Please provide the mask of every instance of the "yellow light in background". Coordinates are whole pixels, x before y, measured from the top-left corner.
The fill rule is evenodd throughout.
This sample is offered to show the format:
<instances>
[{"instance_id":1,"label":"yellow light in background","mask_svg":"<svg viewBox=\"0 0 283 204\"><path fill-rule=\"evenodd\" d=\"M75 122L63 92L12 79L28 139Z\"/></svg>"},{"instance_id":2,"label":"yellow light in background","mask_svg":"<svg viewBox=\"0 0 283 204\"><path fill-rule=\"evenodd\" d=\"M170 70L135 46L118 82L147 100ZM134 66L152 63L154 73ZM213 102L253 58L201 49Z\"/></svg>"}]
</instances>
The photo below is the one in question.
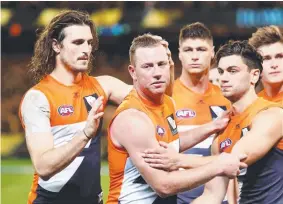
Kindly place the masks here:
<instances>
[{"instance_id":1,"label":"yellow light in background","mask_svg":"<svg viewBox=\"0 0 283 204\"><path fill-rule=\"evenodd\" d=\"M117 8L112 8L110 9L105 9L92 13L91 18L94 21L96 26L105 26L110 27L118 23L122 17L122 13L121 9Z\"/></svg>"},{"instance_id":2,"label":"yellow light in background","mask_svg":"<svg viewBox=\"0 0 283 204\"><path fill-rule=\"evenodd\" d=\"M3 26L7 25L7 24L11 18L12 16L12 11L10 9L2 8L1 9L1 26Z\"/></svg>"},{"instance_id":3,"label":"yellow light in background","mask_svg":"<svg viewBox=\"0 0 283 204\"><path fill-rule=\"evenodd\" d=\"M176 10L167 10L151 9L153 10L149 11L142 21L142 26L146 28L160 28L168 26L171 24L172 24L173 20L177 20L176 19L181 17L182 15L180 11Z\"/></svg>"},{"instance_id":4,"label":"yellow light in background","mask_svg":"<svg viewBox=\"0 0 283 204\"><path fill-rule=\"evenodd\" d=\"M53 9L49 8L48 9L44 9L40 14L37 20L37 25L44 26L46 26L52 19L53 18L62 10L57 9Z\"/></svg>"}]
</instances>

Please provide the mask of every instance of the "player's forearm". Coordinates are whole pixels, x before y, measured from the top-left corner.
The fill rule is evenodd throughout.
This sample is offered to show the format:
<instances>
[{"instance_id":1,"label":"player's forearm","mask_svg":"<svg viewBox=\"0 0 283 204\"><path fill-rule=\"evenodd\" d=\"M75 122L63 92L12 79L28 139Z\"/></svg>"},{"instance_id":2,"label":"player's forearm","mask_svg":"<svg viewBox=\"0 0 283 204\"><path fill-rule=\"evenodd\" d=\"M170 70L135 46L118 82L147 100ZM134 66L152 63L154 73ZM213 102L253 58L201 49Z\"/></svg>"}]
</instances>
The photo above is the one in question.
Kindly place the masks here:
<instances>
[{"instance_id":1,"label":"player's forearm","mask_svg":"<svg viewBox=\"0 0 283 204\"><path fill-rule=\"evenodd\" d=\"M207 182L216 176L221 175L223 171L219 167L215 162L211 162L207 164L197 168L187 170L177 171L171 172L166 175L168 176L164 176L164 180L161 184L161 195L165 197L168 196L177 194L177 193L185 191L190 190L203 184Z\"/></svg>"},{"instance_id":2,"label":"player's forearm","mask_svg":"<svg viewBox=\"0 0 283 204\"><path fill-rule=\"evenodd\" d=\"M194 146L207 138L213 134L217 132L217 128L214 124L213 122L209 122L209 123L202 125L196 128L192 129L182 132L179 133L180 137L180 151L184 151Z\"/></svg>"},{"instance_id":3,"label":"player's forearm","mask_svg":"<svg viewBox=\"0 0 283 204\"><path fill-rule=\"evenodd\" d=\"M38 174L43 179L48 179L54 175L59 172L71 163L76 157L82 151L86 145L88 143L89 139L87 139L83 132L78 132L71 141L66 144L56 148L54 148L43 153L37 160L35 167Z\"/></svg>"},{"instance_id":4,"label":"player's forearm","mask_svg":"<svg viewBox=\"0 0 283 204\"><path fill-rule=\"evenodd\" d=\"M183 169L195 168L209 163L216 159L217 156L211 156L203 157L195 155L185 154L179 154L179 159L177 168L185 168Z\"/></svg>"}]
</instances>

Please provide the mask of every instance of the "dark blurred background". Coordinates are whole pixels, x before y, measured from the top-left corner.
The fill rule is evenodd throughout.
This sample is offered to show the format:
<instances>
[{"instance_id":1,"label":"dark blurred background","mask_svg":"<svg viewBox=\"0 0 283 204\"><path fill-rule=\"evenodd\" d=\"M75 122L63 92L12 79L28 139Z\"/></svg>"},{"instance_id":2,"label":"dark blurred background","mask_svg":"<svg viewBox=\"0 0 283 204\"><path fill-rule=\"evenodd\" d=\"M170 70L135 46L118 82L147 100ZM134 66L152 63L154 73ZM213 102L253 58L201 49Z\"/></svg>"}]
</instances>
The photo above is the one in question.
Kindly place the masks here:
<instances>
[{"instance_id":1,"label":"dark blurred background","mask_svg":"<svg viewBox=\"0 0 283 204\"><path fill-rule=\"evenodd\" d=\"M27 156L24 142L23 131L18 118L18 107L23 94L33 85L27 73L27 66L31 57L38 32L59 12L64 9L74 9L88 12L96 24L99 36L99 49L95 54L96 58L93 70L91 74L96 76L105 74L114 76L126 82L131 83L127 68L129 62L128 57L128 52L131 42L137 35L149 32L162 36L168 41L176 66L176 77L181 71L180 63L178 59L178 37L180 28L184 25L199 21L205 24L211 29L214 39L216 50L229 39L248 39L257 27L274 24L283 27L283 2L262 1L244 2L194 2L190 1L182 2L156 2L152 1L142 2L126 2L122 1L116 2L58 2L27 1L23 2L1 2L1 87L1 110L2 156ZM104 136L106 127L115 107L109 106L106 111L104 127ZM106 157L105 148L107 144L103 141L103 156Z\"/></svg>"}]
</instances>

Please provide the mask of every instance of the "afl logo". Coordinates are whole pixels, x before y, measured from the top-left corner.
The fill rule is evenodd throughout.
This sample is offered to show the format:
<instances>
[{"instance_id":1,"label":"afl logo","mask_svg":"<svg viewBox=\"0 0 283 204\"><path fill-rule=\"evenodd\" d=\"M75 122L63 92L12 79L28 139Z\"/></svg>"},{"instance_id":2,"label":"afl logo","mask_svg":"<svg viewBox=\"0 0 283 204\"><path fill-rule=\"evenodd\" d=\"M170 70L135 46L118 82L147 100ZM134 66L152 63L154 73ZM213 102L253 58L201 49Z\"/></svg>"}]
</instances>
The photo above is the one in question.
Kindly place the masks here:
<instances>
[{"instance_id":1,"label":"afl logo","mask_svg":"<svg viewBox=\"0 0 283 204\"><path fill-rule=\"evenodd\" d=\"M164 136L165 132L165 129L158 125L157 128L157 134L161 136Z\"/></svg>"},{"instance_id":2,"label":"afl logo","mask_svg":"<svg viewBox=\"0 0 283 204\"><path fill-rule=\"evenodd\" d=\"M220 150L222 151L226 148L230 146L232 143L231 138L230 140L229 138L225 140L220 143Z\"/></svg>"},{"instance_id":3,"label":"afl logo","mask_svg":"<svg viewBox=\"0 0 283 204\"><path fill-rule=\"evenodd\" d=\"M63 105L58 108L58 113L62 116L66 116L71 115L74 111L73 106L69 105Z\"/></svg>"},{"instance_id":4,"label":"afl logo","mask_svg":"<svg viewBox=\"0 0 283 204\"><path fill-rule=\"evenodd\" d=\"M191 118L196 117L196 112L192 110L188 109L181 109L183 110L178 110L176 113L176 117L181 118Z\"/></svg>"}]
</instances>

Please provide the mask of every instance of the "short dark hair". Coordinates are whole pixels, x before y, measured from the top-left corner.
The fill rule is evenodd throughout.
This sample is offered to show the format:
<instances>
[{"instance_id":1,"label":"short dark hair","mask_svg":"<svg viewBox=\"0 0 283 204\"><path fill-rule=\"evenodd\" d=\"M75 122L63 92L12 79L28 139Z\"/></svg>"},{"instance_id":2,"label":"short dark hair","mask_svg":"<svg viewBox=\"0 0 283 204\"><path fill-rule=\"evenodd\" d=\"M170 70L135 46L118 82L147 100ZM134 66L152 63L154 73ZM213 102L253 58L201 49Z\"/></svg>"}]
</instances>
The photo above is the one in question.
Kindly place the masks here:
<instances>
[{"instance_id":1,"label":"short dark hair","mask_svg":"<svg viewBox=\"0 0 283 204\"><path fill-rule=\"evenodd\" d=\"M236 55L240 56L245 64L247 65L249 70L255 69L259 69L261 74L263 68L262 66L263 60L262 56L258 53L254 47L249 44L247 40L241 41L233 41L231 40L226 44L220 47L218 51L215 56L214 60L216 65L218 66L220 59L227 56ZM258 82L256 85L257 86Z\"/></svg>"},{"instance_id":2,"label":"short dark hair","mask_svg":"<svg viewBox=\"0 0 283 204\"><path fill-rule=\"evenodd\" d=\"M205 39L209 40L213 42L213 38L211 34L211 32L203 23L197 22L195 23L189 24L184 26L180 31L179 38L179 44L184 41L184 40L188 38L197 39L197 38L201 39Z\"/></svg>"},{"instance_id":3,"label":"short dark hair","mask_svg":"<svg viewBox=\"0 0 283 204\"><path fill-rule=\"evenodd\" d=\"M272 26L267 26L259 28L258 28L256 32L251 35L253 36L249 39L249 43L257 49L262 46L264 45L268 45L279 42L283 43L283 39L282 34L279 28L276 26L270 25Z\"/></svg>"}]
</instances>

